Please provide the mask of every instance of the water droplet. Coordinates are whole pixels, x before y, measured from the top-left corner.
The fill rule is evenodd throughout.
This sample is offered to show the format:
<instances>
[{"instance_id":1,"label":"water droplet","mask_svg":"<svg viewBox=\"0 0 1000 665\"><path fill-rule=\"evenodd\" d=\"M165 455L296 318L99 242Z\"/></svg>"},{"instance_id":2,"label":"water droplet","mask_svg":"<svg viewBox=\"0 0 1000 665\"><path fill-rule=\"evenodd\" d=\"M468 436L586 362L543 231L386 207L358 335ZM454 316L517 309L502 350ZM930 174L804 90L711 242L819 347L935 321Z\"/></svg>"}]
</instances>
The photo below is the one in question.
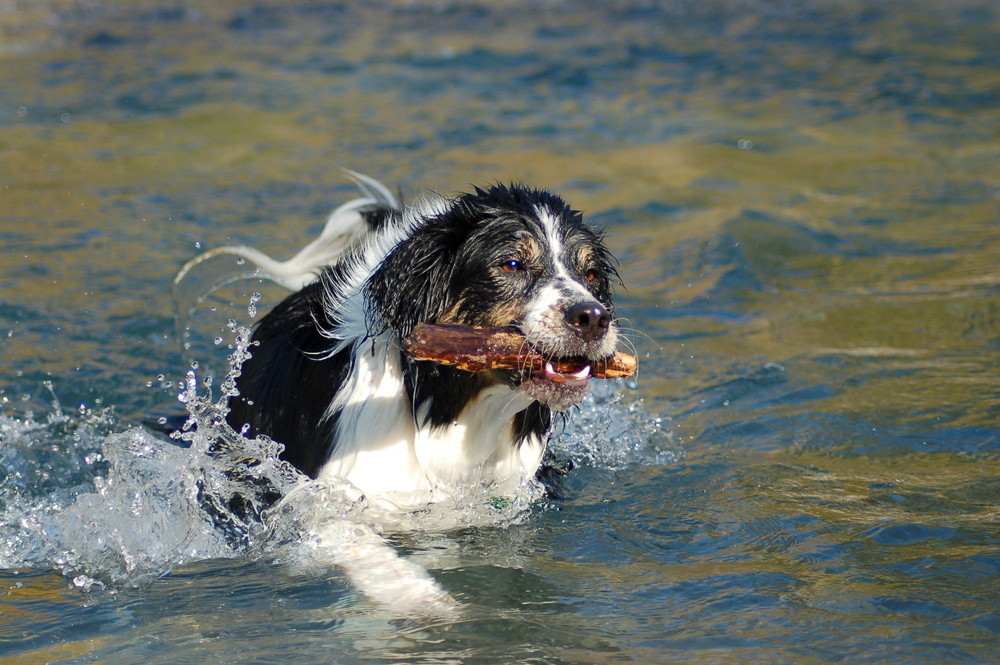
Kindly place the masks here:
<instances>
[{"instance_id":1,"label":"water droplet","mask_svg":"<svg viewBox=\"0 0 1000 665\"><path fill-rule=\"evenodd\" d=\"M249 317L254 318L257 313L256 304L258 303L262 296L259 292L253 292L250 297L250 303L248 307Z\"/></svg>"}]
</instances>

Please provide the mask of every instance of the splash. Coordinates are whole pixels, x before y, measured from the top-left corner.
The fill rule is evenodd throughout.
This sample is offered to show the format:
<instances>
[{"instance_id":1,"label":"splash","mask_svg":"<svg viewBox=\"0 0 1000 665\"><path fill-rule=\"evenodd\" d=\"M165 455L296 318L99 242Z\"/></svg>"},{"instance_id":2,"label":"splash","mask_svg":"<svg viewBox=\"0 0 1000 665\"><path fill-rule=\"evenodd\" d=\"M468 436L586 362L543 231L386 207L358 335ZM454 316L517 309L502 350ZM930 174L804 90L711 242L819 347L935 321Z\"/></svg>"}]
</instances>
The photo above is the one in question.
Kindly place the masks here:
<instances>
[{"instance_id":1,"label":"splash","mask_svg":"<svg viewBox=\"0 0 1000 665\"><path fill-rule=\"evenodd\" d=\"M0 568L46 567L59 570L81 587L141 583L175 565L201 558L232 555L232 549L205 521L197 501L204 470L196 451L182 448L138 428L105 434L100 431L108 420L120 425L114 417L106 413L73 416L57 411L42 422L0 416L0 438L6 475L3 484L5 502L0 515Z\"/></svg>"},{"instance_id":2,"label":"splash","mask_svg":"<svg viewBox=\"0 0 1000 665\"><path fill-rule=\"evenodd\" d=\"M30 567L55 568L82 588L141 584L187 562L209 558L236 556L254 547L265 531L260 515L267 497L291 489L300 475L278 459L279 447L268 439L245 439L225 424L225 401L234 391L240 365L248 356L250 329L233 327L237 337L221 399L214 400L209 376L199 382L194 366L182 380L178 400L187 408L188 420L173 436L162 435L119 419L110 408L96 411L81 407L79 413L65 413L56 400L47 418L0 416L0 567L12 569Z\"/></svg>"},{"instance_id":3,"label":"splash","mask_svg":"<svg viewBox=\"0 0 1000 665\"><path fill-rule=\"evenodd\" d=\"M591 393L572 416L564 431L550 442L550 450L557 458L568 459L578 464L615 471L637 466L662 466L678 463L684 456L684 448L667 427L667 421L663 417L652 415L647 411L643 399L635 397L636 385L630 381L612 381L592 382Z\"/></svg>"}]
</instances>

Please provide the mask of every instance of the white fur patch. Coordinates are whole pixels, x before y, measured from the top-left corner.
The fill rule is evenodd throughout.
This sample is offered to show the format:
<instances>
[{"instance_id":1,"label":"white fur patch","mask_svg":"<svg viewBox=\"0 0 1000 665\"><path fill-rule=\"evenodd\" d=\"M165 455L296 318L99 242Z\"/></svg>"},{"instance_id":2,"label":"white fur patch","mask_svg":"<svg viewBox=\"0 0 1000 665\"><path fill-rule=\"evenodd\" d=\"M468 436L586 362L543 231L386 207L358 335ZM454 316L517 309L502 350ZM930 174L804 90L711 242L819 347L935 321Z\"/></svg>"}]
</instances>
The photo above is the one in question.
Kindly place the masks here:
<instances>
[{"instance_id":1,"label":"white fur patch","mask_svg":"<svg viewBox=\"0 0 1000 665\"><path fill-rule=\"evenodd\" d=\"M412 414L395 345L387 334L354 344L352 371L328 414L339 413L335 435L336 446L329 461L320 469L319 480L345 479L370 498L385 499L403 508L429 503L439 499L457 484L479 483L496 488L496 494L511 492L535 474L544 450L544 441L534 436L516 446L511 422L515 414L530 405L531 400L527 395L504 386L495 386L484 391L469 404L452 424L439 428L418 425L420 414Z\"/></svg>"},{"instance_id":2,"label":"white fur patch","mask_svg":"<svg viewBox=\"0 0 1000 665\"><path fill-rule=\"evenodd\" d=\"M560 224L558 218L545 208L536 207L535 212L542 224L544 231L546 243L548 244L551 254L556 283L586 299L593 300L594 296L570 272L566 266L562 241L560 234Z\"/></svg>"}]
</instances>

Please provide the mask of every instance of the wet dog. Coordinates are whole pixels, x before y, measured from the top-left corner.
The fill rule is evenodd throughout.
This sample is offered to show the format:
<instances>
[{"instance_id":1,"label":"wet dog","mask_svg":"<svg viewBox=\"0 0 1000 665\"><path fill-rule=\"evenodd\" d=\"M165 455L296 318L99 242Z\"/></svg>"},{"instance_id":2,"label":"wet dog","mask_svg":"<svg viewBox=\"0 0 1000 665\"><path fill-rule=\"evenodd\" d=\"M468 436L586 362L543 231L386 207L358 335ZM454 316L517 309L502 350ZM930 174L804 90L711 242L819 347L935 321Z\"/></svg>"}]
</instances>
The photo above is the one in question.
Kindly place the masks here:
<instances>
[{"instance_id":1,"label":"wet dog","mask_svg":"<svg viewBox=\"0 0 1000 665\"><path fill-rule=\"evenodd\" d=\"M334 211L321 238L291 261L279 264L247 248L226 248L255 262L261 274L296 290L256 325L250 358L244 363L227 419L234 429L251 435L264 434L284 445L284 458L310 476L350 481L362 494L409 506L435 501L460 483L480 483L502 497L536 474L556 417L584 399L590 374L588 365L571 374L558 374L549 363L542 372L507 370L469 372L405 356L400 345L418 322L517 327L536 350L552 361L567 357L601 360L615 351L619 335L613 312L613 288L620 278L601 234L555 194L515 184L497 184L452 198L435 197L405 208L378 182L354 173L367 195Z\"/></svg>"}]
</instances>

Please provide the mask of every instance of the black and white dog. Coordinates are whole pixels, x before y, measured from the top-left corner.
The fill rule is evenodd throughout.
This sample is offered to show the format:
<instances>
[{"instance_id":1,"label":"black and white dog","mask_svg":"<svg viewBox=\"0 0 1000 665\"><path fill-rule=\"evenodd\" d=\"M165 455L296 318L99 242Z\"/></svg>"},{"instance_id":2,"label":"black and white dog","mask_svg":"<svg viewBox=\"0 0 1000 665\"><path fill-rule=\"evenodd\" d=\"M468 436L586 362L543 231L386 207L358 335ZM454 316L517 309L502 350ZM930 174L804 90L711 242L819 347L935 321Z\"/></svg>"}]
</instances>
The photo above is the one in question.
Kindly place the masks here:
<instances>
[{"instance_id":1,"label":"black and white dog","mask_svg":"<svg viewBox=\"0 0 1000 665\"><path fill-rule=\"evenodd\" d=\"M366 495L409 506L436 501L460 483L485 484L498 496L512 491L538 471L556 413L568 410L586 395L590 366L574 374L556 374L551 363L539 372L500 370L473 373L405 356L400 343L421 322L517 327L536 350L551 360L567 357L601 360L614 353L620 335L613 316L612 286L619 281L614 260L598 232L556 195L518 185L495 185L450 199L437 197L405 208L378 182L353 173L367 196L335 210L322 237L293 260L281 265L248 248L224 248L253 260L261 274L296 290L258 323L253 338L252 357L244 363L228 418L235 430L266 435L285 446L283 457L311 477L346 479Z\"/></svg>"}]
</instances>

